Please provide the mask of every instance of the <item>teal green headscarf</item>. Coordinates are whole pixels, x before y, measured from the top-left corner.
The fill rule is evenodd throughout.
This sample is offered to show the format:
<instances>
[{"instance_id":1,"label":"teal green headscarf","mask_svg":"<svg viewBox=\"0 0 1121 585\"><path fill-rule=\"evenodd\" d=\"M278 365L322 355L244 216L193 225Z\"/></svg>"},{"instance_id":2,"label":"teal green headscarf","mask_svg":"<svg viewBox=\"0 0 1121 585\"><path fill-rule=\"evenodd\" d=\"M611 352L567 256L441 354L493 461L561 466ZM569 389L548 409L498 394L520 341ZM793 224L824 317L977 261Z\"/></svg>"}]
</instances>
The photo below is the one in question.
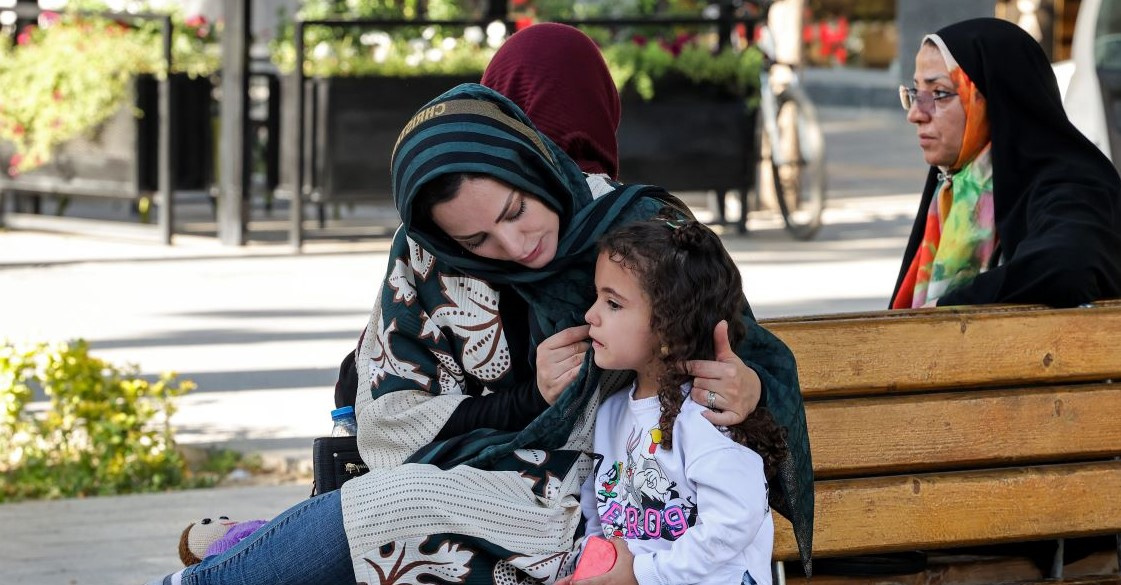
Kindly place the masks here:
<instances>
[{"instance_id":1,"label":"teal green headscarf","mask_svg":"<svg viewBox=\"0 0 1121 585\"><path fill-rule=\"evenodd\" d=\"M594 299L594 268L597 240L614 224L649 216L663 205L664 190L640 185L622 186L594 200L581 169L558 147L537 130L517 106L493 90L477 84L462 84L426 104L406 125L397 141L392 162L394 198L407 235L449 267L495 284L508 285L527 301L536 324L531 341L535 346L549 336L568 327L583 324L583 315ZM472 254L431 224L414 216L414 204L421 186L445 174L468 173L489 175L541 200L559 214L561 226L555 258L541 269L530 269L516 263L492 260ZM551 448L564 444L575 420L598 385L601 373L588 356L577 379L551 407L519 434L480 428L468 436L434 444L415 456L414 461L450 465L467 463L479 467L524 446Z\"/></svg>"},{"instance_id":2,"label":"teal green headscarf","mask_svg":"<svg viewBox=\"0 0 1121 585\"><path fill-rule=\"evenodd\" d=\"M583 173L567 154L535 129L522 110L497 92L478 84L463 84L441 95L419 110L403 129L395 148L392 163L393 190L397 208L408 236L453 268L494 283L511 285L530 302L545 337L569 326L583 324L583 315L593 299L593 272L596 242L606 230L626 217L646 217L631 208L645 196L662 197L648 200L645 209L661 204L666 194L661 189L638 185L622 187L598 199L593 199ZM541 269L530 269L513 262L498 261L475 256L427 222L415 219L413 206L421 186L439 176L458 173L487 174L539 199L560 215L561 232L555 258Z\"/></svg>"}]
</instances>

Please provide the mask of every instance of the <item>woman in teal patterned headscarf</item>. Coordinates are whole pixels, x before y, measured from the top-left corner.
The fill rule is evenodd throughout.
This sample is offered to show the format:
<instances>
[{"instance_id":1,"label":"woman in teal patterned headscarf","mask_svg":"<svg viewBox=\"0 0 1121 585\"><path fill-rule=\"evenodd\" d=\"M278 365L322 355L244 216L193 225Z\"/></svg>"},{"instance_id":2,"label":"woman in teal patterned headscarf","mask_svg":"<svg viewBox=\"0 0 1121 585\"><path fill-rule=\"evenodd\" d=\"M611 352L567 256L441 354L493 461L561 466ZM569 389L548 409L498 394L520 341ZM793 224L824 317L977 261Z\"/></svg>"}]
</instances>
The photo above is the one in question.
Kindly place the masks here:
<instances>
[{"instance_id":1,"label":"woman in teal patterned headscarf","mask_svg":"<svg viewBox=\"0 0 1121 585\"><path fill-rule=\"evenodd\" d=\"M652 215L673 198L659 188L588 180L569 157L537 130L516 105L493 91L471 83L449 91L420 110L399 137L393 160L394 195L403 224L391 252L391 270L359 349L359 445L371 468L391 468L406 462L430 464L405 500L423 500L420 517L406 523L410 530L355 538L382 513L364 503L402 485L392 485L373 472L343 486L343 504L358 580L372 577L388 559L418 560L412 553L423 540L432 551L464 546L476 552L467 565L473 573L517 569L540 579L554 576L580 517L574 497L585 474L590 425L603 375L586 358L577 377L555 400L542 400L532 370L531 349L566 327L583 324L582 315L593 299L595 243L612 226ZM804 417L793 356L779 340L757 325L749 311L744 316L750 332L736 353L759 375L766 393L763 400L788 430L795 455L782 483L780 510L794 519L807 558L812 520L812 478ZM463 474L457 486L479 486L489 500L473 515L463 511L484 494L460 488L444 491L439 485L450 474ZM521 416L487 416L487 400L500 403ZM370 560L391 541L396 553L381 561ZM477 401L475 414L464 416L463 405ZM553 214L556 224L534 223ZM516 227L528 223L542 229Z\"/></svg>"},{"instance_id":2,"label":"woman in teal patterned headscarf","mask_svg":"<svg viewBox=\"0 0 1121 585\"><path fill-rule=\"evenodd\" d=\"M534 350L553 335L583 323L583 314L592 301L596 241L611 227L651 215L677 200L657 187L614 184L601 175L587 176L509 100L482 86L467 83L440 96L421 109L402 131L392 159L394 194L403 225L394 238L386 277L357 352L359 447L370 472L290 510L221 557L204 560L204 570L187 569L182 583L228 582L228 575L254 573L266 564L273 580L283 574L288 584L339 582L336 523L344 526L348 566L359 583L516 583L530 579L549 582L568 571L569 552L582 519L577 494L591 467L592 422L602 393L623 386L626 373L598 371L589 356L573 355L577 373L561 390L547 392L534 373ZM812 475L804 414L793 356L781 341L757 325L749 309L742 315L749 332L723 365L730 371L751 368L763 386L761 401L787 430L792 455L775 491L775 508L792 519L804 559L808 560L812 530ZM315 546L317 576L296 566L294 551ZM738 376L723 381L718 404L736 405Z\"/></svg>"}]
</instances>

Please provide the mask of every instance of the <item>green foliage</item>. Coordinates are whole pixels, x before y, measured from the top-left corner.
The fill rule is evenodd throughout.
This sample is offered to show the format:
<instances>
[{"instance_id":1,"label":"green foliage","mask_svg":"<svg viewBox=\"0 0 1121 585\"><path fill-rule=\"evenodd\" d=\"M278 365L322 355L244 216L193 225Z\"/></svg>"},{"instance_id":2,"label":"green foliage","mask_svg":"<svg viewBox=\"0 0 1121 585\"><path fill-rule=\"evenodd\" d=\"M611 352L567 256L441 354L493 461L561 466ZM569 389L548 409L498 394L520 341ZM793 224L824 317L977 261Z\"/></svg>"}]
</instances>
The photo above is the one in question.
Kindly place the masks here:
<instances>
[{"instance_id":1,"label":"green foliage","mask_svg":"<svg viewBox=\"0 0 1121 585\"><path fill-rule=\"evenodd\" d=\"M896 0L809 0L807 6L817 18L843 14L854 20L894 20L896 13Z\"/></svg>"},{"instance_id":2,"label":"green foliage","mask_svg":"<svg viewBox=\"0 0 1121 585\"><path fill-rule=\"evenodd\" d=\"M175 399L194 388L192 381L179 381L174 374L166 374L153 383L140 378L136 366L120 368L89 355L87 343L81 340L52 346L40 344L24 350L7 343L0 345L0 471L5 479L0 485L0 502L30 498L52 498L154 491L199 483L190 473L175 445L169 420L176 410ZM50 405L44 412L31 403L36 389L46 394Z\"/></svg>"},{"instance_id":3,"label":"green foliage","mask_svg":"<svg viewBox=\"0 0 1121 585\"><path fill-rule=\"evenodd\" d=\"M488 32L479 27L408 26L382 30L366 26L307 26L304 31L305 55L305 73L310 76L344 76L377 75L395 77L434 75L482 74L506 30ZM297 15L302 20L341 18L348 19L417 19L418 3L414 0L306 0ZM291 72L295 67L294 25L282 15L280 31L271 44L273 61L282 72ZM467 18L463 4L454 0L429 0L425 5L425 18L435 20Z\"/></svg>"},{"instance_id":4,"label":"green foliage","mask_svg":"<svg viewBox=\"0 0 1121 585\"><path fill-rule=\"evenodd\" d=\"M397 77L424 75L480 75L508 32L499 23L486 27L397 27L379 30L368 27L307 25L304 30L306 76L344 76L375 75ZM647 100L654 98L659 83L668 76L682 78L695 84L716 87L721 92L745 96L756 95L761 55L757 50L726 50L716 53L706 46L714 42L713 35L698 36L685 28L651 25L621 28L583 27L584 32L599 44L618 88L629 88ZM534 19L697 15L708 4L700 0L628 0L617 2L597 0L527 0L513 3L513 17ZM297 16L303 20L337 18L342 19L413 18L418 9L416 0L306 0ZM273 61L283 73L295 68L294 26L288 21L272 44ZM426 4L428 19L477 17L464 0L430 0Z\"/></svg>"},{"instance_id":5,"label":"green foliage","mask_svg":"<svg viewBox=\"0 0 1121 585\"><path fill-rule=\"evenodd\" d=\"M546 20L637 17L658 15L663 17L677 15L696 16L710 3L706 0L527 0L513 3L521 11L534 13L539 19Z\"/></svg>"},{"instance_id":6,"label":"green foliage","mask_svg":"<svg viewBox=\"0 0 1121 585\"><path fill-rule=\"evenodd\" d=\"M356 35L346 35L326 27L308 26L306 30L306 48L305 74L312 76L348 76L377 75L395 77L442 75L481 74L496 50L485 42L486 33L477 27L450 35L446 28L433 26L424 29L415 37L392 36L384 31L369 31ZM282 72L291 72L295 67L295 48L291 40L282 37L273 43L273 61Z\"/></svg>"},{"instance_id":7,"label":"green foliage","mask_svg":"<svg viewBox=\"0 0 1121 585\"><path fill-rule=\"evenodd\" d=\"M682 46L676 56L668 49L657 43L618 43L604 48L604 56L617 87L622 91L629 86L646 101L655 98L658 82L668 76L684 78L695 84L715 86L721 90L735 95L750 96L757 94L762 55L755 47L740 51L728 48L714 55L710 50L695 43L688 43Z\"/></svg>"},{"instance_id":8,"label":"green foliage","mask_svg":"<svg viewBox=\"0 0 1121 585\"><path fill-rule=\"evenodd\" d=\"M159 71L159 61L142 41L118 25L104 21L78 21L68 19L48 28L28 31L21 38L24 45L17 48L7 45L0 46L0 138L14 144L16 154L10 162L9 174L26 171L46 162L56 146L103 122L115 112L129 91L131 76L133 71Z\"/></svg>"},{"instance_id":9,"label":"green foliage","mask_svg":"<svg viewBox=\"0 0 1121 585\"><path fill-rule=\"evenodd\" d=\"M477 27L466 29L458 37L439 27L422 28L417 38L395 37L381 30L349 35L343 30L309 26L306 30L307 45L306 76L351 76L374 75L397 77L428 75L481 75L499 43ZM680 42L671 49L658 42L635 43L631 41L613 42L605 30L593 27L584 31L602 46L605 60L619 90L630 87L646 100L653 99L660 81L668 77L680 77L698 85L712 86L727 94L750 96L757 94L762 55L757 49L738 50L730 48L715 54L700 42ZM290 39L280 38L273 46L273 59L283 73L293 71L295 64L295 51Z\"/></svg>"},{"instance_id":10,"label":"green foliage","mask_svg":"<svg viewBox=\"0 0 1121 585\"><path fill-rule=\"evenodd\" d=\"M29 27L20 32L17 43L0 38L0 140L13 144L15 155L0 168L12 176L28 171L49 161L55 148L63 143L92 131L117 112L130 97L132 78L139 74L166 75L166 66L162 58L160 25L153 21L133 27L102 18L63 14L44 13L40 21L45 27ZM206 75L216 70L220 60L216 31L204 21L183 22L181 18L172 39L174 70L196 75ZM77 6L82 10L95 8L89 1Z\"/></svg>"}]
</instances>

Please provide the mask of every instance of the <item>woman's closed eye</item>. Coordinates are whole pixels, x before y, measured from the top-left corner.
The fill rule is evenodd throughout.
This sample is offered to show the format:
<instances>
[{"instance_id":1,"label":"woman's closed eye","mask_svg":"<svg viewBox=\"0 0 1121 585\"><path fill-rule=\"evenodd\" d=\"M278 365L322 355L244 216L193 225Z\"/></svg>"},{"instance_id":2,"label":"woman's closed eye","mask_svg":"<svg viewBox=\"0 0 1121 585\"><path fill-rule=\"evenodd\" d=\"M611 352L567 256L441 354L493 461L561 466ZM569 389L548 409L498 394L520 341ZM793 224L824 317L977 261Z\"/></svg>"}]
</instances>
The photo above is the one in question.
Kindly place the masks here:
<instances>
[{"instance_id":1,"label":"woman's closed eye","mask_svg":"<svg viewBox=\"0 0 1121 585\"><path fill-rule=\"evenodd\" d=\"M527 207L526 197L522 194L519 204L510 211L504 219L506 221L515 221L524 215ZM467 249L472 250L481 246L486 240L486 234L481 234L471 240L461 241L461 244Z\"/></svg>"},{"instance_id":2,"label":"woman's closed eye","mask_svg":"<svg viewBox=\"0 0 1121 585\"><path fill-rule=\"evenodd\" d=\"M514 221L518 219L525 213L527 205L526 198L523 194L520 198L519 205L506 217L506 221Z\"/></svg>"}]
</instances>

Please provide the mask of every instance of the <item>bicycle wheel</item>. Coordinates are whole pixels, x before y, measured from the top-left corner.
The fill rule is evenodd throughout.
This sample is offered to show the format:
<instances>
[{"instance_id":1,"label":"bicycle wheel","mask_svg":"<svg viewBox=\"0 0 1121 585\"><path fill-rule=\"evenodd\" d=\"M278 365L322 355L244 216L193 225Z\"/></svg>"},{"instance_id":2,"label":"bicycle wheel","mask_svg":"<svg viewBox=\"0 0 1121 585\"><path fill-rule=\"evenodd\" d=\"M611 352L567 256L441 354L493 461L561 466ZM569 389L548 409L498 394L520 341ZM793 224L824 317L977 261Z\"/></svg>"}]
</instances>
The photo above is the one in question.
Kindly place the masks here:
<instances>
[{"instance_id":1,"label":"bicycle wheel","mask_svg":"<svg viewBox=\"0 0 1121 585\"><path fill-rule=\"evenodd\" d=\"M776 98L778 145L768 145L765 151L770 153L771 175L774 185L776 198L787 229L795 239L806 241L813 238L821 227L826 194L825 148L823 135L813 105L798 87L789 87Z\"/></svg>"}]
</instances>

